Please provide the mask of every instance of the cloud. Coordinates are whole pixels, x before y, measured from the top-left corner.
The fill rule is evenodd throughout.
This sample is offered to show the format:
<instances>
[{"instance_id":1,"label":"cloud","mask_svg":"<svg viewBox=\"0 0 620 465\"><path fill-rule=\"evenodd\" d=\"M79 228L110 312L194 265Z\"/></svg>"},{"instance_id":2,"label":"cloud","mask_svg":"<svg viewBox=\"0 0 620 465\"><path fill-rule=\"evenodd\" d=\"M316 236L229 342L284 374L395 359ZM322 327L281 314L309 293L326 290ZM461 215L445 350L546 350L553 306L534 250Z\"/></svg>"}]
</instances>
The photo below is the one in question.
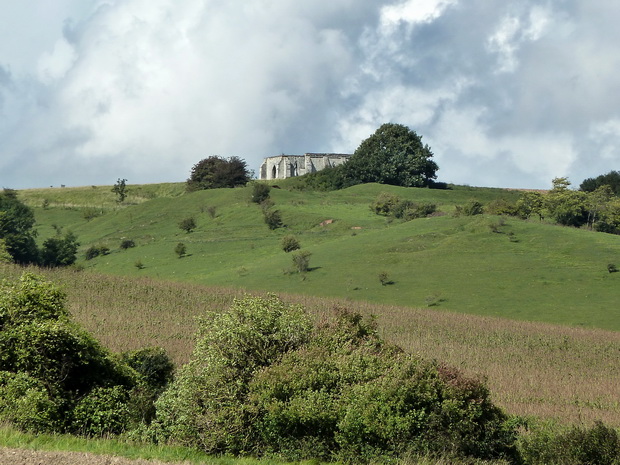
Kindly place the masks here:
<instances>
[{"instance_id":1,"label":"cloud","mask_svg":"<svg viewBox=\"0 0 620 465\"><path fill-rule=\"evenodd\" d=\"M256 170L263 156L312 151L352 151L383 122L391 121L409 125L430 144L439 163L441 180L465 184L522 187L546 187L554 176L570 176L574 182L617 168L620 145L620 82L617 78L620 6L601 0L582 2L514 0L503 2L444 0L333 0L327 3L249 0L239 4L202 0L175 1L171 0L62 0L52 3L34 0L36 4L0 9L8 21L0 39L0 184L15 187L112 183L120 176L132 183L185 180L193 164L208 155L241 156Z\"/></svg>"}]
</instances>

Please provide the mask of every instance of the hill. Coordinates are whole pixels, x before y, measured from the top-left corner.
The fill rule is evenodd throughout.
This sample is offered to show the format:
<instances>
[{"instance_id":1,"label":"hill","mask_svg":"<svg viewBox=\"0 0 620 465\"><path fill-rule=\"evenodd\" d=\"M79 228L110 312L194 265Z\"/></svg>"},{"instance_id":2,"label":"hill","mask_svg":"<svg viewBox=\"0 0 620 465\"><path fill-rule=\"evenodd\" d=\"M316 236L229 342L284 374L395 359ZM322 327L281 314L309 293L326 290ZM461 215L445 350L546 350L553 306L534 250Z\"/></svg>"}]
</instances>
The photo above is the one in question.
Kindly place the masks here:
<instances>
[{"instance_id":1,"label":"hill","mask_svg":"<svg viewBox=\"0 0 620 465\"><path fill-rule=\"evenodd\" d=\"M619 274L607 273L607 263L620 263L620 237L532 221L486 215L453 217L454 207L475 199L485 204L498 199L513 201L520 195L514 191L456 186L446 190L403 188L369 183L340 191L326 192L288 190L285 181L279 189L271 189L272 208L280 211L285 227L271 231L264 223L261 208L251 201L251 188L217 189L184 194L183 184L129 186L129 198L119 206L108 186L27 190L18 192L21 199L35 209L40 242L60 229L73 231L81 241L80 260L85 269L113 275L144 276L220 286L331 297L414 307L433 307L449 311L616 330L620 330L620 314L614 310L620 297ZM376 215L368 206L384 191L413 201L436 203L439 213L432 217L405 222ZM310 254L310 273L291 272L291 254L281 250L282 237L293 234ZM90 247L108 247L111 253L85 261L84 252ZM189 216L195 219L198 227L189 234L180 229L178 223ZM173 250L180 241L188 248L186 256L179 258ZM121 250L122 239L133 239L137 247ZM388 285L383 285L378 275L387 276Z\"/></svg>"}]
</instances>

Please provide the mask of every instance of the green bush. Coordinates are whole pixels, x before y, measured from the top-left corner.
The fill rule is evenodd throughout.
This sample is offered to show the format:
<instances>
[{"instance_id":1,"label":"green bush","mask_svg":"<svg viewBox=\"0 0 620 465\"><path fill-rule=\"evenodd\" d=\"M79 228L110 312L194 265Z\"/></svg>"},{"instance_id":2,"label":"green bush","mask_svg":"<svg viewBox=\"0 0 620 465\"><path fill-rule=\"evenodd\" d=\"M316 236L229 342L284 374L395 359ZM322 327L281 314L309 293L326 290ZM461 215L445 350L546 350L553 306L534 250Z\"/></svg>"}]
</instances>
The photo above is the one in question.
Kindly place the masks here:
<instances>
[{"instance_id":1,"label":"green bush","mask_svg":"<svg viewBox=\"0 0 620 465\"><path fill-rule=\"evenodd\" d=\"M620 442L617 431L599 421L589 428L579 427L573 427L563 432L559 432L543 428L535 429L522 435L519 446L524 462L528 465L616 465L620 463Z\"/></svg>"},{"instance_id":2,"label":"green bush","mask_svg":"<svg viewBox=\"0 0 620 465\"><path fill-rule=\"evenodd\" d=\"M101 256L109 254L110 250L108 247L104 246L98 246L92 245L94 246L89 247L85 253L85 256L86 260L90 260L96 258L97 256Z\"/></svg>"},{"instance_id":3,"label":"green bush","mask_svg":"<svg viewBox=\"0 0 620 465\"><path fill-rule=\"evenodd\" d=\"M455 216L472 216L479 215L484 213L484 207L482 203L476 200L471 200L462 205L457 205L455 208Z\"/></svg>"},{"instance_id":4,"label":"green bush","mask_svg":"<svg viewBox=\"0 0 620 465\"><path fill-rule=\"evenodd\" d=\"M130 239L123 239L120 244L120 248L123 250L124 250L135 247L136 245L134 240Z\"/></svg>"},{"instance_id":5,"label":"green bush","mask_svg":"<svg viewBox=\"0 0 620 465\"><path fill-rule=\"evenodd\" d=\"M260 182L253 182L251 201L255 203L260 204L269 198L270 194L271 187L267 184Z\"/></svg>"},{"instance_id":6,"label":"green bush","mask_svg":"<svg viewBox=\"0 0 620 465\"><path fill-rule=\"evenodd\" d=\"M182 220L177 224L179 228L187 233L191 233L197 226L195 219L193 217L189 217Z\"/></svg>"},{"instance_id":7,"label":"green bush","mask_svg":"<svg viewBox=\"0 0 620 465\"><path fill-rule=\"evenodd\" d=\"M88 436L101 436L113 434L119 434L125 431L130 422L130 414L128 406L129 394L125 387L116 385L118 386L95 388L78 402L73 411L72 431L78 434Z\"/></svg>"},{"instance_id":8,"label":"green bush","mask_svg":"<svg viewBox=\"0 0 620 465\"><path fill-rule=\"evenodd\" d=\"M376 214L381 215L388 216L392 214L396 206L402 201L400 197L386 192L381 192L377 197L373 203L371 204L371 208Z\"/></svg>"},{"instance_id":9,"label":"green bush","mask_svg":"<svg viewBox=\"0 0 620 465\"><path fill-rule=\"evenodd\" d=\"M181 242L179 242L175 247L175 249L174 250L178 257L181 258L186 255L187 251L187 248L185 244Z\"/></svg>"},{"instance_id":10,"label":"green bush","mask_svg":"<svg viewBox=\"0 0 620 465\"><path fill-rule=\"evenodd\" d=\"M273 210L269 208L263 208L263 215L265 223L268 225L269 229L274 230L279 228L283 226L281 215L279 210Z\"/></svg>"},{"instance_id":11,"label":"green bush","mask_svg":"<svg viewBox=\"0 0 620 465\"><path fill-rule=\"evenodd\" d=\"M74 409L99 388L112 388L123 389L128 392L138 386L141 377L134 370L114 357L97 342L93 337L70 320L65 305L65 294L56 286L31 273L24 273L17 283L2 282L0 296L0 371L10 373L0 376L0 410L4 409L0 415L20 428L41 431L83 431L94 435L95 425L88 432L83 424L73 425ZM15 403L16 393L29 401L28 405ZM91 414L97 404L93 401L89 411ZM102 411L101 416L112 415ZM116 429L109 427L108 432Z\"/></svg>"},{"instance_id":12,"label":"green bush","mask_svg":"<svg viewBox=\"0 0 620 465\"><path fill-rule=\"evenodd\" d=\"M312 254L308 251L301 251L292 255L292 259L294 268L298 273L304 273L310 271L309 262L310 264L310 257Z\"/></svg>"},{"instance_id":13,"label":"green bush","mask_svg":"<svg viewBox=\"0 0 620 465\"><path fill-rule=\"evenodd\" d=\"M256 415L248 409L247 398L249 381L261 368L275 363L286 353L300 346L309 338L311 327L310 320L300 307L286 305L274 296L263 298L249 296L242 299L236 299L228 311L221 313L209 313L200 322L196 345L190 362L180 369L174 381L157 402L157 420L151 429L167 438L189 445L202 448L209 453L225 452L238 453L254 451L255 442L251 426Z\"/></svg>"},{"instance_id":14,"label":"green bush","mask_svg":"<svg viewBox=\"0 0 620 465\"><path fill-rule=\"evenodd\" d=\"M281 244L283 251L287 252L287 253L301 248L299 241L296 237L291 235L288 235L283 237Z\"/></svg>"},{"instance_id":15,"label":"green bush","mask_svg":"<svg viewBox=\"0 0 620 465\"><path fill-rule=\"evenodd\" d=\"M431 203L423 203L419 204L409 200L401 200L394 208L392 213L394 217L408 221L419 218L424 218L436 212L436 205Z\"/></svg>"},{"instance_id":16,"label":"green bush","mask_svg":"<svg viewBox=\"0 0 620 465\"><path fill-rule=\"evenodd\" d=\"M253 454L275 456L291 460L314 459L361 463L377 460L390 460L412 454L446 454L484 458L516 458L515 430L502 411L491 403L487 389L480 381L463 377L459 372L406 354L400 348L385 343L379 336L374 320L367 320L357 313L340 311L335 318L312 329L308 316L299 307L290 307L272 296L266 299L250 297L236 301L228 312L209 315L202 320L194 353L190 361L157 403L157 420L150 430L161 434L160 439L174 440L213 453Z\"/></svg>"},{"instance_id":17,"label":"green bush","mask_svg":"<svg viewBox=\"0 0 620 465\"><path fill-rule=\"evenodd\" d=\"M121 360L130 367L134 369L144 380L149 387L158 392L164 389L173 379L174 366L170 358L164 349L159 347L147 348L126 352L121 355Z\"/></svg>"},{"instance_id":18,"label":"green bush","mask_svg":"<svg viewBox=\"0 0 620 465\"><path fill-rule=\"evenodd\" d=\"M58 406L50 397L43 383L25 373L13 373L5 371L0 371L0 422L7 422L22 430L38 433L54 431L59 420Z\"/></svg>"}]
</instances>

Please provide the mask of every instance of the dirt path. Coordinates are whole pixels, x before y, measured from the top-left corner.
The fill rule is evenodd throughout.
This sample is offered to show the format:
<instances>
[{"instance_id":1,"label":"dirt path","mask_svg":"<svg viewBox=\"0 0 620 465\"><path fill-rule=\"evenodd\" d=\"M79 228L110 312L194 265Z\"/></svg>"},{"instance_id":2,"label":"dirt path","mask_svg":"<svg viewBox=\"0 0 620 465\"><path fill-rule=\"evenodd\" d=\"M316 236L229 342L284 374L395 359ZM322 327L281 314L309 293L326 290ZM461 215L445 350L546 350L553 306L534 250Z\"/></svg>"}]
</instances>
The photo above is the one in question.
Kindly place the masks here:
<instances>
[{"instance_id":1,"label":"dirt path","mask_svg":"<svg viewBox=\"0 0 620 465\"><path fill-rule=\"evenodd\" d=\"M139 459L133 460L119 457L73 452L57 452L37 451L17 449L0 448L0 464L3 465L187 465L188 462L174 464L157 461L151 461Z\"/></svg>"}]
</instances>

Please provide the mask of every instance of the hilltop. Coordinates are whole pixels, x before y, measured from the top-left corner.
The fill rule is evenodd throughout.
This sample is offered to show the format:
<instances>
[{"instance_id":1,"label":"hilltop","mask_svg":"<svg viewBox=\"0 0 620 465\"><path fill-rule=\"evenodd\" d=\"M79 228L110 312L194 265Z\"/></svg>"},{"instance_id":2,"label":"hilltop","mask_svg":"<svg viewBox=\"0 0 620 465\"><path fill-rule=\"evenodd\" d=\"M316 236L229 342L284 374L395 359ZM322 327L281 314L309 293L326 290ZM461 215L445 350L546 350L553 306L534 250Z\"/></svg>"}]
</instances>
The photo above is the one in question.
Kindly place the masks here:
<instances>
[{"instance_id":1,"label":"hilltop","mask_svg":"<svg viewBox=\"0 0 620 465\"><path fill-rule=\"evenodd\" d=\"M18 191L20 199L35 209L39 242L61 230L74 232L80 241L79 264L84 270L121 276L142 276L235 288L321 296L413 307L431 307L448 311L616 330L620 330L620 315L613 311L620 296L617 273L607 273L607 263L620 263L620 237L541 222L488 215L454 217L455 207L474 199L486 205L499 199L515 201L521 193L509 190L453 186L449 189L404 188L378 184L366 184L331 192L297 191L284 181L271 191L272 208L280 212L285 227L270 231L264 221L260 206L251 201L251 187L185 192L183 183L129 186L129 196L123 204L117 204L109 186ZM430 217L404 222L375 214L368 206L384 191L417 202L435 203L438 211ZM310 273L291 272L293 254L282 251L282 237L293 234L310 256ZM110 253L86 261L85 252L91 247L108 248ZM192 217L198 226L189 234L179 228L179 221ZM180 242L186 246L186 254L179 258L174 249ZM127 238L136 246L122 250L119 244Z\"/></svg>"}]
</instances>

